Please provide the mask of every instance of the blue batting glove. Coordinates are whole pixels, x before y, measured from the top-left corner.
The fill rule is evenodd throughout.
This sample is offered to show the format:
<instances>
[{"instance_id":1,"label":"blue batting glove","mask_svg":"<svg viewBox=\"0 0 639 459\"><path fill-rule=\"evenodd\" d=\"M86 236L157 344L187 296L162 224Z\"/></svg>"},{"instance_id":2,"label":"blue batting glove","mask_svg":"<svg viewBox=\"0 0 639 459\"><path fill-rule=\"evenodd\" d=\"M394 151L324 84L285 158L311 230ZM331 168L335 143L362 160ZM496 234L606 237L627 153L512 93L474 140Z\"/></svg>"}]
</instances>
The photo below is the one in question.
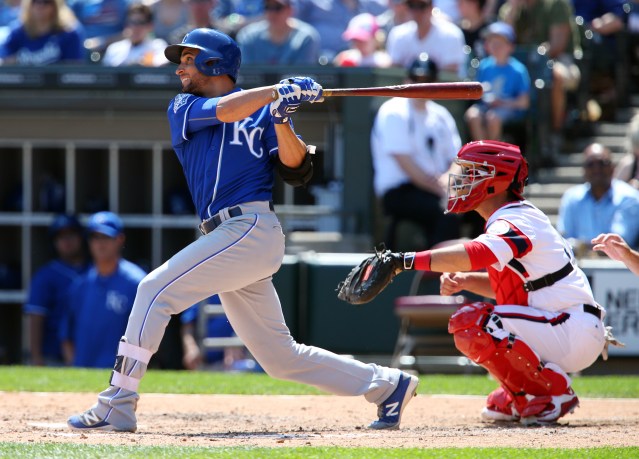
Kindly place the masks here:
<instances>
[{"instance_id":1,"label":"blue batting glove","mask_svg":"<svg viewBox=\"0 0 639 459\"><path fill-rule=\"evenodd\" d=\"M280 84L293 84L299 86L301 89L301 102L307 102L314 103L322 98L323 90L321 86L310 77L295 76L281 81Z\"/></svg>"}]
</instances>

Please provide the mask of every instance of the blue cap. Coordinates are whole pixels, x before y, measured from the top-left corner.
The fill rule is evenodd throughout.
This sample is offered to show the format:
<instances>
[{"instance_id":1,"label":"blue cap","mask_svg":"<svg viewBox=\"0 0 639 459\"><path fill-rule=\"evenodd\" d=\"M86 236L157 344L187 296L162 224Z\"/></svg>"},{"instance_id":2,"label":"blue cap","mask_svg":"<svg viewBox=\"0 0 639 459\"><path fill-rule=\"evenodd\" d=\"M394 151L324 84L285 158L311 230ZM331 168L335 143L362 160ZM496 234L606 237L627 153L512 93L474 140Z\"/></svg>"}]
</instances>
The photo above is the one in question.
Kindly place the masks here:
<instances>
[{"instance_id":1,"label":"blue cap","mask_svg":"<svg viewBox=\"0 0 639 459\"><path fill-rule=\"evenodd\" d=\"M491 24L487 27L483 33L483 37L486 37L490 35L499 35L507 39L509 42L514 43L515 41L515 33L511 25L505 22L498 21Z\"/></svg>"},{"instance_id":2,"label":"blue cap","mask_svg":"<svg viewBox=\"0 0 639 459\"><path fill-rule=\"evenodd\" d=\"M121 218L112 212L106 211L102 211L91 216L87 224L87 231L90 233L98 233L114 238L123 232L124 227Z\"/></svg>"},{"instance_id":3,"label":"blue cap","mask_svg":"<svg viewBox=\"0 0 639 459\"><path fill-rule=\"evenodd\" d=\"M52 222L49 227L49 235L54 238L60 231L69 229L74 230L80 232L82 231L82 227L80 223L76 217L72 215L60 214L55 216Z\"/></svg>"}]
</instances>

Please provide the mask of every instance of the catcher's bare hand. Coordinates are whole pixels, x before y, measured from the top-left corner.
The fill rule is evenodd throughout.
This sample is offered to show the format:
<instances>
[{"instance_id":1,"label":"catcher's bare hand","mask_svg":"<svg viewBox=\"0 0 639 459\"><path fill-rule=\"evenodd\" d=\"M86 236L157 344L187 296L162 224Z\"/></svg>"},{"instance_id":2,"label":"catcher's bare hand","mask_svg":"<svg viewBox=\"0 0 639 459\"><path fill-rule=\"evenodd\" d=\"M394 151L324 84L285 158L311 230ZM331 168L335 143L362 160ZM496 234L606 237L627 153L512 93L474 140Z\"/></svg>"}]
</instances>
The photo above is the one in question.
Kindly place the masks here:
<instances>
[{"instance_id":1,"label":"catcher's bare hand","mask_svg":"<svg viewBox=\"0 0 639 459\"><path fill-rule=\"evenodd\" d=\"M456 272L458 273L442 273L440 277L440 295L449 296L457 293L464 289L463 286L464 277L463 273Z\"/></svg>"},{"instance_id":2,"label":"catcher's bare hand","mask_svg":"<svg viewBox=\"0 0 639 459\"><path fill-rule=\"evenodd\" d=\"M352 304L361 304L369 302L377 296L394 278L399 273L407 269L413 269L414 252L408 253L396 253L386 250L383 245L374 255L363 260L357 267L353 268L344 281L340 282L337 288L338 298Z\"/></svg>"}]
</instances>

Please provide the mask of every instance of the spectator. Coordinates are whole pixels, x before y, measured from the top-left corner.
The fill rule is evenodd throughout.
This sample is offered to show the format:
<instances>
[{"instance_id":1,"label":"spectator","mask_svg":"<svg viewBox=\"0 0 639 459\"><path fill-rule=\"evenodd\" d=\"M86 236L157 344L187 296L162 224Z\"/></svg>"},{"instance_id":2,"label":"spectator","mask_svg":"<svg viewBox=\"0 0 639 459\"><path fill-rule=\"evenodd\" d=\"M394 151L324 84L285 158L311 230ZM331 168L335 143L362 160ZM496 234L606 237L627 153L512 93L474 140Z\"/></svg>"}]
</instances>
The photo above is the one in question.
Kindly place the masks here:
<instances>
[{"instance_id":1,"label":"spectator","mask_svg":"<svg viewBox=\"0 0 639 459\"><path fill-rule=\"evenodd\" d=\"M221 29L221 27L214 18L213 13L218 0L186 0L189 8L189 20L187 24L180 28L176 28L170 35L169 42L174 43L180 43L186 34L195 28L204 28Z\"/></svg>"},{"instance_id":2,"label":"spectator","mask_svg":"<svg viewBox=\"0 0 639 459\"><path fill-rule=\"evenodd\" d=\"M393 220L386 231L385 242L390 249L396 247L396 222L400 220L413 221L422 227L426 240L426 246L430 247L445 240L458 237L459 223L455 215L444 215L443 201L446 195L448 174L461 143L455 121L446 108L430 100L421 99L391 98L380 107L374 122L371 138L371 147L373 158L375 194L381 199L384 211ZM408 70L408 82L425 83L437 81L437 67L435 63L423 54Z\"/></svg>"},{"instance_id":3,"label":"spectator","mask_svg":"<svg viewBox=\"0 0 639 459\"><path fill-rule=\"evenodd\" d=\"M316 28L321 38L321 63L330 63L338 53L348 48L348 42L342 36L352 18L358 14L367 12L376 15L381 14L386 8L386 0L333 0L329 2L322 0L297 0L296 7L296 17Z\"/></svg>"},{"instance_id":4,"label":"spectator","mask_svg":"<svg viewBox=\"0 0 639 459\"><path fill-rule=\"evenodd\" d=\"M236 337L235 333L225 314L209 317L206 324L202 325L198 322L202 319L200 315L200 308L204 307L204 303L199 303L184 311L180 316L182 327L182 337L184 353L183 365L187 369L193 370L203 363L212 370L235 371L261 371L261 367L253 359L249 358L249 354L244 346L238 347L227 347L216 350L209 350L203 353L200 349L197 337L199 333L203 333L205 337L225 338ZM218 295L208 298L208 303L212 305L222 305Z\"/></svg>"},{"instance_id":5,"label":"spectator","mask_svg":"<svg viewBox=\"0 0 639 459\"><path fill-rule=\"evenodd\" d=\"M237 34L237 42L241 49L243 62L247 64L264 64L281 65L304 64L318 64L320 40L318 32L312 26L293 17L292 8L290 0L264 0L265 19L248 25Z\"/></svg>"},{"instance_id":6,"label":"spectator","mask_svg":"<svg viewBox=\"0 0 639 459\"><path fill-rule=\"evenodd\" d=\"M486 0L458 0L457 3L459 9L460 17L458 24L463 33L466 45L470 48L470 52L472 56L481 59L486 56L482 34L489 23L484 12L486 5Z\"/></svg>"},{"instance_id":7,"label":"spectator","mask_svg":"<svg viewBox=\"0 0 639 459\"><path fill-rule=\"evenodd\" d=\"M69 0L68 3L85 30L85 37L84 46L90 53L90 59L93 61L98 61L102 58L102 54L108 45L123 38L123 31L125 27L127 12L130 0Z\"/></svg>"},{"instance_id":8,"label":"spectator","mask_svg":"<svg viewBox=\"0 0 639 459\"><path fill-rule=\"evenodd\" d=\"M632 249L622 237L617 234L611 233L607 234L601 234L592 240L593 250L602 252L609 256L611 259L623 262L634 274L639 275L639 252Z\"/></svg>"},{"instance_id":9,"label":"spectator","mask_svg":"<svg viewBox=\"0 0 639 459\"><path fill-rule=\"evenodd\" d=\"M61 63L81 62L85 56L82 44L82 30L72 12L66 5L63 0L24 0L19 22L14 22L14 26L9 32L4 42L0 44L0 63L7 64L30 65L45 65Z\"/></svg>"},{"instance_id":10,"label":"spectator","mask_svg":"<svg viewBox=\"0 0 639 459\"><path fill-rule=\"evenodd\" d=\"M127 22L123 33L124 39L113 43L107 47L102 63L106 66L114 66L141 65L151 67L157 67L168 63L163 51L167 44L163 39L152 38L153 24L153 16L151 8L145 4L138 3L130 5L127 15Z\"/></svg>"},{"instance_id":11,"label":"spectator","mask_svg":"<svg viewBox=\"0 0 639 459\"><path fill-rule=\"evenodd\" d=\"M155 38L159 38L168 42L175 30L183 28L188 24L189 18L189 13L188 0L159 0L151 4L151 8L154 20L153 21L154 25L153 32Z\"/></svg>"},{"instance_id":12,"label":"spectator","mask_svg":"<svg viewBox=\"0 0 639 459\"><path fill-rule=\"evenodd\" d=\"M377 16L377 21L379 26L384 32L386 37L394 25L399 25L412 20L409 10L404 0L388 0L388 6L386 10Z\"/></svg>"},{"instance_id":13,"label":"spectator","mask_svg":"<svg viewBox=\"0 0 639 459\"><path fill-rule=\"evenodd\" d=\"M386 45L387 50L391 57L394 65L408 67L423 53L427 53L429 57L437 66L440 72L445 71L461 77L465 76L467 59L464 49L465 44L463 34L459 27L448 21L434 17L432 13L433 9L431 0L405 0L411 13L413 20L395 27L390 31Z\"/></svg>"},{"instance_id":14,"label":"spectator","mask_svg":"<svg viewBox=\"0 0 639 459\"><path fill-rule=\"evenodd\" d=\"M4 42L6 37L11 29L13 23L19 19L21 8L21 0L4 0L0 5L0 43Z\"/></svg>"},{"instance_id":15,"label":"spectator","mask_svg":"<svg viewBox=\"0 0 639 459\"><path fill-rule=\"evenodd\" d=\"M138 285L145 275L144 271L137 266L121 257L121 253L125 240L122 221L115 213L103 211L92 215L87 224L89 244L93 265L86 274L76 280L69 290L69 308L61 329L65 362L69 365L80 367L109 368L113 366L113 350L117 349L118 343L126 328L128 317L132 307Z\"/></svg>"},{"instance_id":16,"label":"spectator","mask_svg":"<svg viewBox=\"0 0 639 459\"><path fill-rule=\"evenodd\" d=\"M551 102L551 118L550 159L551 159L561 150L563 141L562 132L566 118L567 92L577 90L581 76L579 69L574 60L574 55L580 51L580 41L572 7L569 0L507 0L499 11L500 18L514 27L517 41L517 45L544 50L543 54L553 60L552 73Z\"/></svg>"},{"instance_id":17,"label":"spectator","mask_svg":"<svg viewBox=\"0 0 639 459\"><path fill-rule=\"evenodd\" d=\"M515 35L511 26L503 22L492 23L486 30L485 37L485 45L489 56L481 60L476 79L482 83L484 90L482 101L471 106L466 112L465 117L471 133L472 140L503 140L502 129L505 123L519 122L523 120L530 105L530 78L526 67L510 55L514 50Z\"/></svg>"},{"instance_id":18,"label":"spectator","mask_svg":"<svg viewBox=\"0 0 639 459\"><path fill-rule=\"evenodd\" d=\"M623 181L612 178L613 168L610 149L598 143L593 143L586 147L583 153L584 161L584 173L585 183L568 189L562 197L558 217L557 228L565 237L570 239L579 254L590 248L590 241L599 234L613 232L618 234L626 240L631 246L636 247L639 242L639 191Z\"/></svg>"},{"instance_id":19,"label":"spectator","mask_svg":"<svg viewBox=\"0 0 639 459\"><path fill-rule=\"evenodd\" d=\"M219 0L215 10L215 14L221 25L220 29L232 36L236 36L240 29L250 24L264 19L264 0Z\"/></svg>"},{"instance_id":20,"label":"spectator","mask_svg":"<svg viewBox=\"0 0 639 459\"><path fill-rule=\"evenodd\" d=\"M616 167L614 173L614 178L627 182L635 188L639 190L639 114L636 114L631 120L629 124L627 133L628 147L628 153L624 155Z\"/></svg>"},{"instance_id":21,"label":"spectator","mask_svg":"<svg viewBox=\"0 0 639 459\"><path fill-rule=\"evenodd\" d=\"M629 60L625 50L620 54L616 36L625 29L628 18L627 4L623 1L617 0L572 0L577 23L583 28L585 39L582 44L584 48L589 49L591 57L588 61L590 76L587 91L595 97L596 103L604 108L605 119L612 120L617 103L617 91L615 86L617 61L622 60ZM621 77L626 78L626 74Z\"/></svg>"},{"instance_id":22,"label":"spectator","mask_svg":"<svg viewBox=\"0 0 639 459\"><path fill-rule=\"evenodd\" d=\"M458 23L461 19L459 10L457 6L457 0L432 0L434 8L434 13L442 18L454 23Z\"/></svg>"},{"instance_id":23,"label":"spectator","mask_svg":"<svg viewBox=\"0 0 639 459\"><path fill-rule=\"evenodd\" d=\"M390 67L392 63L391 58L385 50L380 49L379 33L384 34L380 30L375 16L369 13L363 13L356 16L350 21L348 26L342 37L349 42L351 47L347 50L341 52L334 58L334 65L344 67L351 67L355 66L364 67L375 67L379 68Z\"/></svg>"},{"instance_id":24,"label":"spectator","mask_svg":"<svg viewBox=\"0 0 639 459\"><path fill-rule=\"evenodd\" d=\"M58 214L49 227L49 236L51 237L56 258L40 268L32 277L23 311L27 319L29 334L30 364L38 366L45 365L63 365L63 358L61 341L59 336L61 323L66 309L67 291L72 282L86 272L88 265L84 248L83 229L76 217L71 215Z\"/></svg>"}]
</instances>

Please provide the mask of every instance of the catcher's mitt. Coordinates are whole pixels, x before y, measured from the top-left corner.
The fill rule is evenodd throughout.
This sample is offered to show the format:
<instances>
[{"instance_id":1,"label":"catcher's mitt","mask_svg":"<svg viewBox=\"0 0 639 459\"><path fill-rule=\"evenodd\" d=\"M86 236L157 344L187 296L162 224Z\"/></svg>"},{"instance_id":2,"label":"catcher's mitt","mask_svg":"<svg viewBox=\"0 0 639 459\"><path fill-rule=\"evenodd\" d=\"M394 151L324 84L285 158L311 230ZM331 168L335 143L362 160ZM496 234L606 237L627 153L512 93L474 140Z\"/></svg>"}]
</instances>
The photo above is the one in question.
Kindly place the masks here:
<instances>
[{"instance_id":1,"label":"catcher's mitt","mask_svg":"<svg viewBox=\"0 0 639 459\"><path fill-rule=\"evenodd\" d=\"M362 261L359 265L352 269L344 281L340 282L336 289L338 298L352 304L361 304L369 302L377 296L393 279L397 274L405 269L403 253L394 253L387 249L382 245L374 255Z\"/></svg>"}]
</instances>

